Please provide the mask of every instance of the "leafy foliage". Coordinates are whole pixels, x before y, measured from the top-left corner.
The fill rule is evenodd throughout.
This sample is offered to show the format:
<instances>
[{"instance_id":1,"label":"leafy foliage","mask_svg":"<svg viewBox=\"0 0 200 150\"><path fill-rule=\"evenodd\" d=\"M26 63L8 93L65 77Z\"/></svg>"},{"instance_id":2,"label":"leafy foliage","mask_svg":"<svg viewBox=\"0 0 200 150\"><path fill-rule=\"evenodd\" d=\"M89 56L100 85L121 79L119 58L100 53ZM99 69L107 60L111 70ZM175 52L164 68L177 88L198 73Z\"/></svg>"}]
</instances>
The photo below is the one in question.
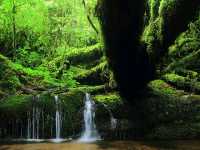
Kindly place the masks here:
<instances>
[{"instance_id":1,"label":"leafy foliage","mask_svg":"<svg viewBox=\"0 0 200 150\"><path fill-rule=\"evenodd\" d=\"M96 0L86 1L86 6L83 5L82 1L76 0L56 0L52 1L40 0L2 0L0 3L0 48L1 52L0 57L0 83L1 94L10 90L7 94L12 93L20 92L20 89L29 88L33 89L42 88L42 89L55 87L59 86L64 87L75 87L79 84L74 78L75 75L80 68L70 65L75 65L80 61L87 60L83 57L88 57L89 61L95 61L101 58L103 54L100 42L100 35L97 34L90 23L87 16L90 16L95 26L99 30L98 22L94 15L94 9L96 4Z\"/></svg>"}]
</instances>

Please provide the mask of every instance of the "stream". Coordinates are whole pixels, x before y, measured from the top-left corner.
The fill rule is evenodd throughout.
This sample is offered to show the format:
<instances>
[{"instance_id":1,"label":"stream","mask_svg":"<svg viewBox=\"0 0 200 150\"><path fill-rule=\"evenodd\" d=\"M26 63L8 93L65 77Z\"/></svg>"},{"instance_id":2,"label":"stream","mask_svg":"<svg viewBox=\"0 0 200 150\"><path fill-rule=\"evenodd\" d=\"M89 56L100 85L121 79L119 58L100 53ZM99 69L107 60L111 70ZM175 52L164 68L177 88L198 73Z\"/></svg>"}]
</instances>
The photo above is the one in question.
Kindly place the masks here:
<instances>
[{"instance_id":1,"label":"stream","mask_svg":"<svg viewBox=\"0 0 200 150\"><path fill-rule=\"evenodd\" d=\"M54 96L53 103L54 101L55 108L49 116L44 117L44 111L40 108L38 103L42 101L39 96L33 98L32 108L27 114L27 119L25 119L25 126L21 126L23 125L15 122L9 126L1 129L1 133L10 133L10 137L6 138L6 136L0 139L0 150L64 150L200 150L200 141L195 140L179 141L132 141L127 139L121 140L114 140L114 139L110 141L106 139L102 138L97 126L96 127L95 119L96 105L89 93L85 93L83 100L83 105L84 103L82 114L83 119L82 124L82 132L75 136L64 136L65 130L63 129L63 125L67 125L62 121L67 117L64 117L61 105L61 100L58 96ZM111 112L106 105L103 105L108 112L110 119L110 128L115 131L117 121L114 117ZM44 133L49 133L49 131L53 132L49 138L43 138ZM46 124L44 127L44 120L49 120L50 125ZM44 130L48 127L52 130ZM44 132L42 135L40 131ZM18 129L20 130L15 130L15 128Z\"/></svg>"},{"instance_id":2,"label":"stream","mask_svg":"<svg viewBox=\"0 0 200 150\"><path fill-rule=\"evenodd\" d=\"M145 141L109 141L100 141L102 142L90 143L81 143L71 142L55 144L53 143L41 143L35 144L31 143L21 144L20 143L16 144L12 143L13 144L9 144L3 143L5 144L0 144L0 150L57 150L106 150L199 150L200 148L200 141Z\"/></svg>"}]
</instances>

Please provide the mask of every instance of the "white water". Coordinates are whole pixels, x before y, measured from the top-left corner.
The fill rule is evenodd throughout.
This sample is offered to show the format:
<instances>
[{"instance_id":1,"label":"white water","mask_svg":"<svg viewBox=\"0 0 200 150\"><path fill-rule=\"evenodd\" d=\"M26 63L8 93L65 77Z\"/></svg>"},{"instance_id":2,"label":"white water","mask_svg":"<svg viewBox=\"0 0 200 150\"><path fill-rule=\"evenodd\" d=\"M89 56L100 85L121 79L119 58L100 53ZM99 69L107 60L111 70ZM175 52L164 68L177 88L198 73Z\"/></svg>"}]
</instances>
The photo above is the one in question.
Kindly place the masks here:
<instances>
[{"instance_id":1,"label":"white water","mask_svg":"<svg viewBox=\"0 0 200 150\"><path fill-rule=\"evenodd\" d=\"M80 137L78 141L81 142L93 142L99 140L100 140L100 135L99 135L97 130L96 127L94 119L95 119L95 113L94 108L95 110L94 105L95 105L94 101L92 101L90 94L86 93L85 97L85 101L84 116L84 130L81 137Z\"/></svg>"},{"instance_id":2,"label":"white water","mask_svg":"<svg viewBox=\"0 0 200 150\"><path fill-rule=\"evenodd\" d=\"M114 129L112 130L116 129L117 125L117 119L115 118L114 117L111 111L106 104L102 103L104 107L108 110L110 117L110 121L111 129Z\"/></svg>"},{"instance_id":3,"label":"white water","mask_svg":"<svg viewBox=\"0 0 200 150\"><path fill-rule=\"evenodd\" d=\"M112 116L111 117L110 121L111 119L111 129L114 129L112 130L116 129L117 125L117 119Z\"/></svg>"},{"instance_id":4,"label":"white water","mask_svg":"<svg viewBox=\"0 0 200 150\"><path fill-rule=\"evenodd\" d=\"M28 112L27 114L28 118L27 123L28 124L27 127L27 138L30 139L39 139L40 122L40 110L36 105L37 101L39 101L39 96L38 96L35 98L34 96L33 101L33 105L32 112Z\"/></svg>"},{"instance_id":5,"label":"white water","mask_svg":"<svg viewBox=\"0 0 200 150\"><path fill-rule=\"evenodd\" d=\"M54 98L56 105L56 113L55 120L56 134L56 138L51 140L53 142L61 142L64 140L62 139L61 138L61 123L62 125L61 113L59 107L59 99L57 95L54 97Z\"/></svg>"},{"instance_id":6,"label":"white water","mask_svg":"<svg viewBox=\"0 0 200 150\"><path fill-rule=\"evenodd\" d=\"M31 132L30 134L31 129L31 125L30 112L27 113L28 118L27 122L28 120L27 131L27 138L30 139L31 137Z\"/></svg>"},{"instance_id":7,"label":"white water","mask_svg":"<svg viewBox=\"0 0 200 150\"><path fill-rule=\"evenodd\" d=\"M27 137L28 141L40 141L40 127L42 127L40 120L42 116L43 112L37 105L37 101L39 101L39 96L33 98L33 102L32 111L28 112L27 113L28 118L27 121ZM55 96L54 98L56 106L55 119L55 139L50 140L50 141L55 142L61 142L65 140L63 139L61 139L61 128L62 120L61 113L59 105L59 100L58 96Z\"/></svg>"}]
</instances>

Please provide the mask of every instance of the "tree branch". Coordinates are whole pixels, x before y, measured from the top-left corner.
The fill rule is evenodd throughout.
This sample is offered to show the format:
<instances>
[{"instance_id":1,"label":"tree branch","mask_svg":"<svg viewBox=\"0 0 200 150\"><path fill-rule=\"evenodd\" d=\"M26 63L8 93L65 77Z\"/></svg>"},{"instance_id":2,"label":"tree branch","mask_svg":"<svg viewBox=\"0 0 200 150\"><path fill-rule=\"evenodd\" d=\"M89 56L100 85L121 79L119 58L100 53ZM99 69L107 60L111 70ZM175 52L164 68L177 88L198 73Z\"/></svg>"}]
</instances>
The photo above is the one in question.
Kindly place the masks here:
<instances>
[{"instance_id":1,"label":"tree branch","mask_svg":"<svg viewBox=\"0 0 200 150\"><path fill-rule=\"evenodd\" d=\"M99 33L98 29L96 27L92 21L92 20L87 12L86 4L85 0L82 0L83 5L86 11L87 17L88 20L90 24L97 34Z\"/></svg>"}]
</instances>

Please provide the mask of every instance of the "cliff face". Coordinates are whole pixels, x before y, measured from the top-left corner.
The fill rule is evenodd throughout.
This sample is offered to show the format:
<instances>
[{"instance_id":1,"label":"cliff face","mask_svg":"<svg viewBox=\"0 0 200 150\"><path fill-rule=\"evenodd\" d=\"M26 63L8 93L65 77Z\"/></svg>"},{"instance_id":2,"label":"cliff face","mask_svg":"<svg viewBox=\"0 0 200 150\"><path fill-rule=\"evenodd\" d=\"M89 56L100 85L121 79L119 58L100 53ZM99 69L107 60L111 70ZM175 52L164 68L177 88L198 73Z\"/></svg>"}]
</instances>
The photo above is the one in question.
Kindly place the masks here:
<instances>
[{"instance_id":1,"label":"cliff face","mask_svg":"<svg viewBox=\"0 0 200 150\"><path fill-rule=\"evenodd\" d=\"M122 96L131 104L135 115L133 120L139 124L148 124L142 128L147 130L143 132L149 132L147 127L154 128L151 132L157 131L157 137L184 137L185 129L191 129L187 135L194 137L199 135L199 129L198 120L199 112L197 109L199 106L199 70L200 66L199 59L199 34L199 13L200 1L175 0L171 1L166 0L132 1L116 1L100 0L97 9L102 26L104 37L107 56L120 90ZM193 117L192 121L187 117L192 114L198 117ZM149 112L156 111L154 116ZM181 119L176 115L185 116ZM181 130L173 131L180 127Z\"/></svg>"},{"instance_id":2,"label":"cliff face","mask_svg":"<svg viewBox=\"0 0 200 150\"><path fill-rule=\"evenodd\" d=\"M110 1L104 0L99 2L98 13L102 27L105 43L106 49L106 53L108 57L110 66L113 70L116 81L117 81L122 95L131 101L131 98L135 95L146 86L149 81L153 78L153 67L150 63L148 55L145 49L145 45L141 43L140 38L143 31L143 20L145 8L144 1L127 1L125 2L120 0Z\"/></svg>"},{"instance_id":3,"label":"cliff face","mask_svg":"<svg viewBox=\"0 0 200 150\"><path fill-rule=\"evenodd\" d=\"M95 45L82 48L73 48L61 55L58 55L48 61L44 61L40 66L31 68L14 61L10 58L0 54L0 137L12 137L27 136L27 122L35 106L45 113L43 117L46 122L44 123L45 129L40 128L41 137L49 138L54 136L51 130L55 125L51 122L55 121L55 107L54 96L58 95L62 104L63 123L64 137L78 135L81 131L82 119L83 101L84 93L90 92L97 105L96 116L97 127L105 138L118 139L122 137L132 138L139 137L165 139L178 139L195 138L200 136L200 108L200 50L200 18L198 9L200 1L198 0L191 2L187 0L157 0L141 1L101 0L97 8L104 35L105 45L105 49L100 43ZM110 112L116 120L117 118L117 125L115 129L110 128ZM34 100L37 95L40 95L40 99L36 104ZM104 56L104 48L108 59ZM12 126L18 126L15 131ZM22 127L24 129L21 134ZM43 122L42 117L40 121Z\"/></svg>"},{"instance_id":4,"label":"cliff face","mask_svg":"<svg viewBox=\"0 0 200 150\"><path fill-rule=\"evenodd\" d=\"M129 102L133 102L132 97L136 96L145 88L149 81L155 79L162 74L169 62L167 61L169 48L179 36L179 35L187 30L190 23L195 20L198 15L198 10L200 3L198 0L191 2L182 0L166 1L162 0L136 1L114 1L100 0L97 9L101 23L105 41L106 51L110 66L113 69L115 78L119 86L121 93ZM185 10L189 10L188 14Z\"/></svg>"}]
</instances>

